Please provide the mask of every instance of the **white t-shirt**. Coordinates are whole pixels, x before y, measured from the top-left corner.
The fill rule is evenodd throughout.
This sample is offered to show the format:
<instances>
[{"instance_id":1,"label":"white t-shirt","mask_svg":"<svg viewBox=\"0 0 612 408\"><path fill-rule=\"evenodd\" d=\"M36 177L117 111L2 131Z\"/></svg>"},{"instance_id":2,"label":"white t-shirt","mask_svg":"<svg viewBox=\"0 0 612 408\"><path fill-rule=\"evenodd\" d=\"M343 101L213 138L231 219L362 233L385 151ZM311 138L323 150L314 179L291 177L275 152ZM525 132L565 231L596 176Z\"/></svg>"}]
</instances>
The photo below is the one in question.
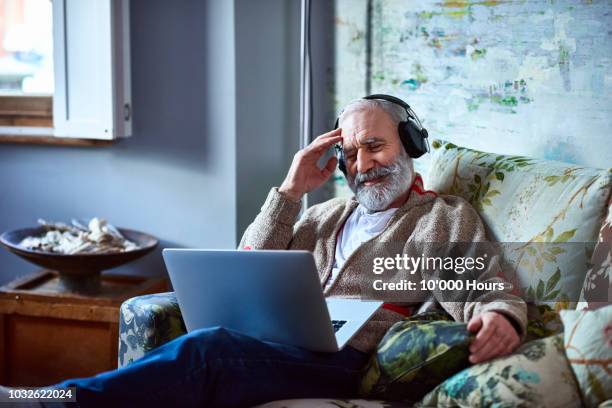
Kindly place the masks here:
<instances>
[{"instance_id":1,"label":"white t-shirt","mask_svg":"<svg viewBox=\"0 0 612 408\"><path fill-rule=\"evenodd\" d=\"M335 259L331 275L325 286L326 289L331 286L336 279L341 268L350 255L363 243L369 240L382 232L390 219L398 208L391 208L387 210L378 212L370 213L362 206L358 205L348 218L343 228L338 237L335 250Z\"/></svg>"}]
</instances>

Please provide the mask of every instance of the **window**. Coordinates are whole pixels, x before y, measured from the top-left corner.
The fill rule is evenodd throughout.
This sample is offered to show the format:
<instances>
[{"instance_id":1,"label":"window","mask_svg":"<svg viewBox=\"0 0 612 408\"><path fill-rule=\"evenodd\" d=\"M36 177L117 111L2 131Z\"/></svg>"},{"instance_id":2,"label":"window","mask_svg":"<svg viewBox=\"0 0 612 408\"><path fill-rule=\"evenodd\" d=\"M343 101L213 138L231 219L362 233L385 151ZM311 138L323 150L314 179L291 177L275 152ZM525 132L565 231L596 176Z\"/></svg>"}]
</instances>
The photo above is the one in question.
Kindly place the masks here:
<instances>
[{"instance_id":1,"label":"window","mask_svg":"<svg viewBox=\"0 0 612 408\"><path fill-rule=\"evenodd\" d=\"M0 6L0 126L52 128L53 62L52 15L52 3L48 0L2 0Z\"/></svg>"},{"instance_id":2,"label":"window","mask_svg":"<svg viewBox=\"0 0 612 408\"><path fill-rule=\"evenodd\" d=\"M129 69L130 60L129 45L129 0L0 0L0 141L22 139L26 141L92 139L111 140L131 135L131 99Z\"/></svg>"},{"instance_id":3,"label":"window","mask_svg":"<svg viewBox=\"0 0 612 408\"><path fill-rule=\"evenodd\" d=\"M53 59L52 4L50 0L5 0L0 3L2 17L0 21L0 93L5 94L32 94L53 95Z\"/></svg>"}]
</instances>

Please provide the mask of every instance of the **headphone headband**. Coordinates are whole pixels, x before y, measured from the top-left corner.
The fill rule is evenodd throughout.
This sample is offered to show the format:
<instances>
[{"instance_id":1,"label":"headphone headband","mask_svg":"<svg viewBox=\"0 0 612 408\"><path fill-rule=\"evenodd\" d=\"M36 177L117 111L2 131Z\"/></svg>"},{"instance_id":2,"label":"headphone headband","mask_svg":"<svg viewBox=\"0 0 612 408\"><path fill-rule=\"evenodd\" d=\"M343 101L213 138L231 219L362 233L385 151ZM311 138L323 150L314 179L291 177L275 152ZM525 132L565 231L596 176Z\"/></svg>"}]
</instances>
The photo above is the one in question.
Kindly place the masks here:
<instances>
[{"instance_id":1,"label":"headphone headband","mask_svg":"<svg viewBox=\"0 0 612 408\"><path fill-rule=\"evenodd\" d=\"M372 100L378 99L380 100L384 100L398 105L405 109L407 114L409 118L413 119L418 125L422 130L423 128L422 123L416 114L406 102L394 96L385 94L373 94L364 97L361 99Z\"/></svg>"},{"instance_id":2,"label":"headphone headband","mask_svg":"<svg viewBox=\"0 0 612 408\"><path fill-rule=\"evenodd\" d=\"M377 99L384 100L398 105L402 107L407 110L411 107L404 101L396 97L391 95L381 94L373 94L364 97L361 99L372 100Z\"/></svg>"}]
</instances>

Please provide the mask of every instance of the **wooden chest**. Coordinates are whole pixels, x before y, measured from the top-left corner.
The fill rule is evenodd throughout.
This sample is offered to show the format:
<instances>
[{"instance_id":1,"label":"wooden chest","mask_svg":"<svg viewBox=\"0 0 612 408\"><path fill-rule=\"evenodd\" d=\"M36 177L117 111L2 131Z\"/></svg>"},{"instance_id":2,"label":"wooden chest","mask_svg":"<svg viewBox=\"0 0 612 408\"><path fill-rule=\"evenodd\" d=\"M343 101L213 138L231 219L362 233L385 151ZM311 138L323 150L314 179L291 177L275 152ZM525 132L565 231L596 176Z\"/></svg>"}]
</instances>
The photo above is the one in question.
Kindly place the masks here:
<instances>
[{"instance_id":1,"label":"wooden chest","mask_svg":"<svg viewBox=\"0 0 612 408\"><path fill-rule=\"evenodd\" d=\"M94 296L83 296L65 292L59 284L57 273L52 271L42 271L16 280L0 288L0 384L11 386L38 386L54 384L68 378L90 376L117 367L119 307L123 301L138 295L168 291L168 286L166 278L150 278L116 275L102 275L101 294Z\"/></svg>"}]
</instances>

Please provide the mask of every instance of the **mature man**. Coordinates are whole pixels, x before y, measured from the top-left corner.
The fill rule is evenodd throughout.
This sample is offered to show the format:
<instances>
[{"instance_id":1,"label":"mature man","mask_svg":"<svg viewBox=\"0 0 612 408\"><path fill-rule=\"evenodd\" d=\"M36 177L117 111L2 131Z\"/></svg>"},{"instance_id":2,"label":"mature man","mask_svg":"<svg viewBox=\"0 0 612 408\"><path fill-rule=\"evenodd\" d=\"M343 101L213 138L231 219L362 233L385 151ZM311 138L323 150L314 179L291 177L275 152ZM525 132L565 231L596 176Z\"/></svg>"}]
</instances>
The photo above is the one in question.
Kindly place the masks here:
<instances>
[{"instance_id":1,"label":"mature man","mask_svg":"<svg viewBox=\"0 0 612 408\"><path fill-rule=\"evenodd\" d=\"M408 252L413 246L422 249L421 243L453 242L462 243L486 241L484 226L475 210L462 198L450 196L440 197L435 192L424 191L421 178L414 170L412 161L398 135L398 123L408 121L408 111L391 99L360 99L348 104L339 118L339 128L319 136L309 146L296 153L287 177L279 188L272 188L260 213L244 234L240 245L256 249L299 249L313 251L326 296L359 296L364 291L362 281L372 277L373 254L366 243L402 243L401 250ZM495 291L481 293L463 291L463 297L437 290L432 299L458 321L469 321L468 329L478 334L471 348L470 362L475 363L512 352L518 345L520 337L525 332L526 306L522 300L505 292ZM317 164L324 152L336 143L342 143L344 152L344 168L349 186L356 195L351 199L333 199L308 209L301 219L297 221L302 196L326 183L336 167L338 158L332 157L321 170ZM380 309L349 344L360 351L370 352L392 324L403 317L396 307ZM499 264L494 260L478 278L481 283L499 282ZM428 293L422 293L421 302L432 298Z\"/></svg>"},{"instance_id":2,"label":"mature man","mask_svg":"<svg viewBox=\"0 0 612 408\"><path fill-rule=\"evenodd\" d=\"M475 210L464 200L454 197L442 197L424 190L420 176L414 172L412 161L398 137L398 123L407 120L407 111L393 102L375 99L354 101L346 107L339 119L339 128L320 136L296 155L286 178L280 187L272 189L259 214L242 237L240 247L248 249L305 249L313 252L326 296L360 296L363 280L372 275L373 254L368 243L401 243L401 253L408 253L422 242L476 242L485 240L485 229ZM403 317L402 308L391 304L379 310L342 351L335 353L317 353L291 346L260 341L224 328L213 328L194 331L158 348L126 367L89 378L64 381L56 386L77 388L77 399L82 406L163 404L178 403L182 406L233 407L250 406L271 400L304 397L349 397L355 394L360 370L387 329ZM509 353L517 347L525 331L526 311L524 302L502 291L477 293L473 290L452 298L443 291L419 294L419 300L444 309L458 321L468 321L468 329L477 333L471 348L470 362L476 363ZM324 152L335 144L342 144L347 180L356 197L349 199L334 199L309 208L298 221L303 195L321 186L332 175L338 160L332 157L322 170L316 165ZM480 282L497 282L498 263L492 261L483 273L476 278Z\"/></svg>"}]
</instances>

